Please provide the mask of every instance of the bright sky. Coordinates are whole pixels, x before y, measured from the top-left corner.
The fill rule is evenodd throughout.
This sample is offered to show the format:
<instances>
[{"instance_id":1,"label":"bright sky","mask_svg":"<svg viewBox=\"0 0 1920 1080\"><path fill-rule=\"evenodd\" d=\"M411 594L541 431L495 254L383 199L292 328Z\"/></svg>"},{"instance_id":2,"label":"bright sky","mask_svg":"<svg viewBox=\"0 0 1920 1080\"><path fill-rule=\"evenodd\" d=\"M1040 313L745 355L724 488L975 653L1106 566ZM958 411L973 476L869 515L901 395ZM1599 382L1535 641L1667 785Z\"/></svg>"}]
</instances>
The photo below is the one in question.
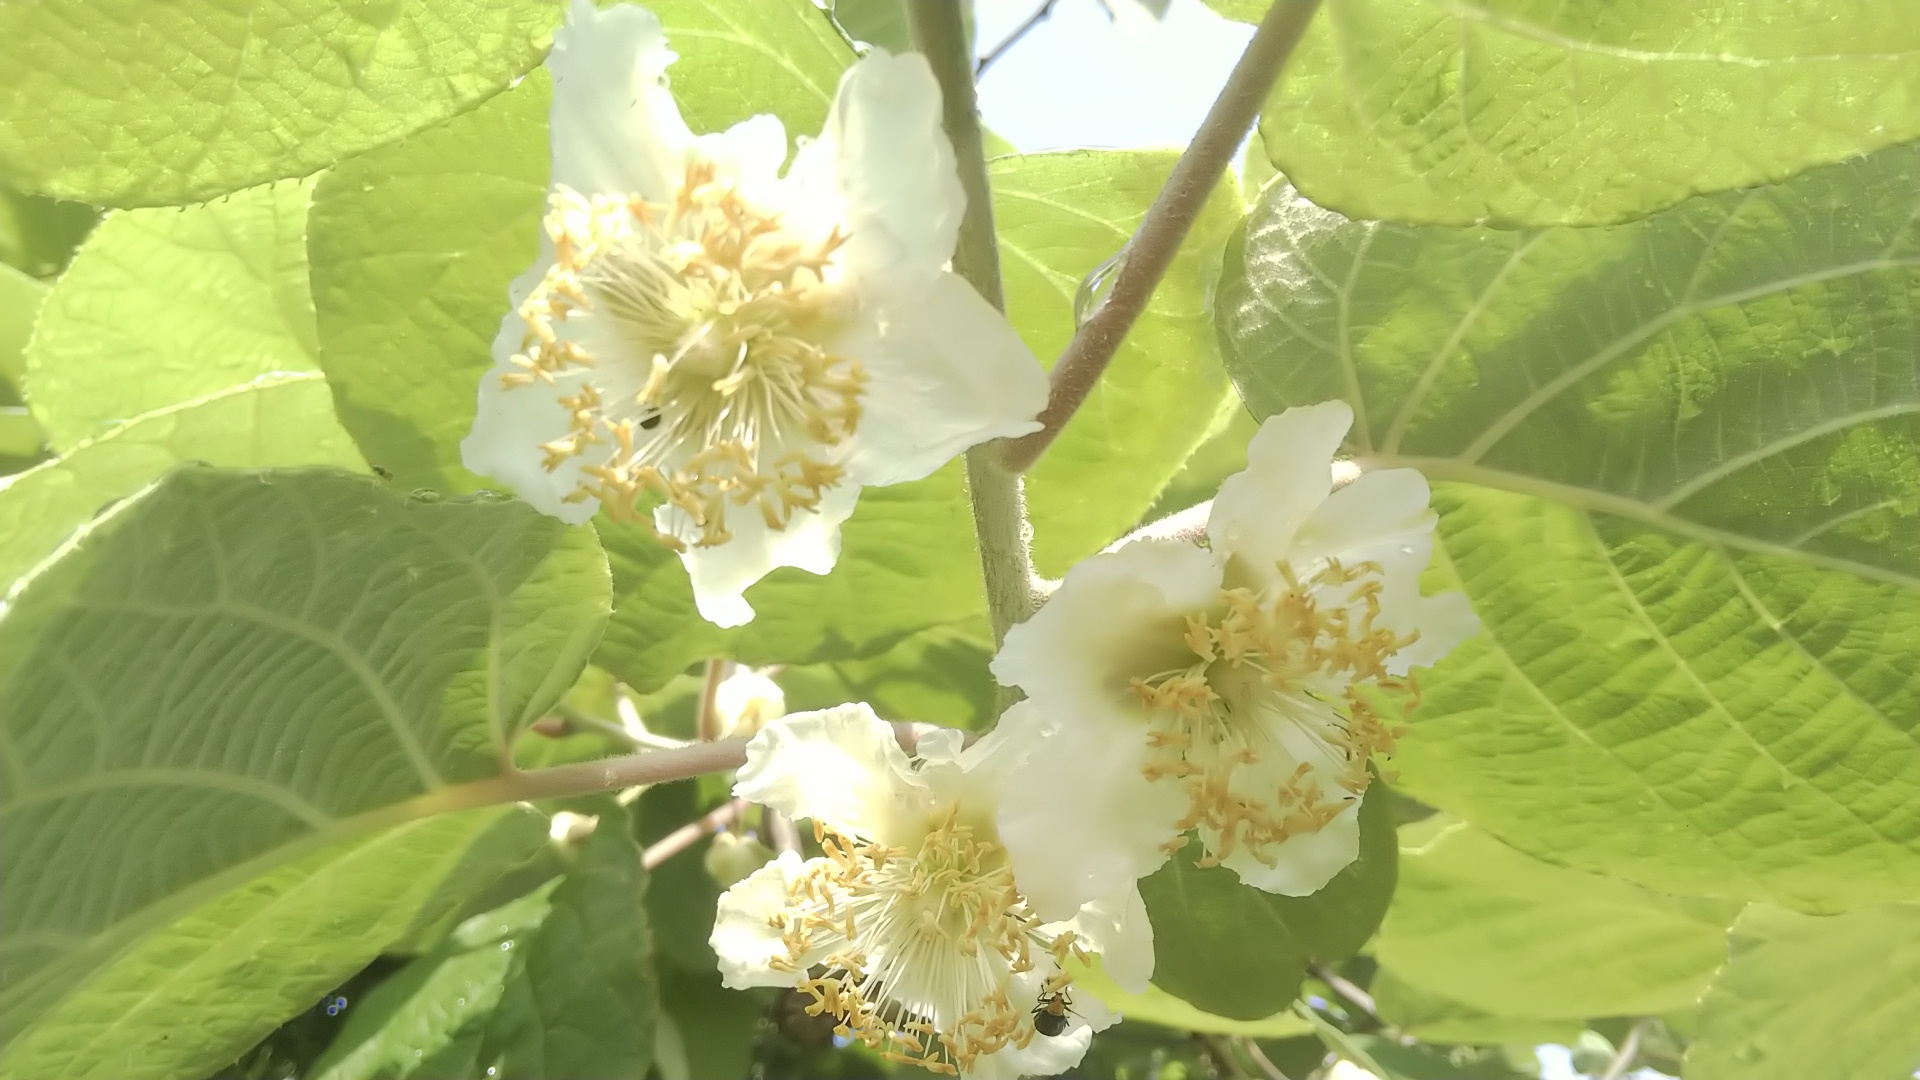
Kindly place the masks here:
<instances>
[{"instance_id":1,"label":"bright sky","mask_svg":"<svg viewBox=\"0 0 1920 1080\"><path fill-rule=\"evenodd\" d=\"M986 71L980 86L981 107L986 126L1025 152L1071 147L1141 148L1184 145L1198 125L1251 34L1252 27L1222 19L1198 0L1173 0L1158 25L1145 15L1116 24L1099 0L1058 0L1050 17L1037 25ZM976 39L982 52L995 46L1041 6L1040 0L976 0Z\"/></svg>"}]
</instances>

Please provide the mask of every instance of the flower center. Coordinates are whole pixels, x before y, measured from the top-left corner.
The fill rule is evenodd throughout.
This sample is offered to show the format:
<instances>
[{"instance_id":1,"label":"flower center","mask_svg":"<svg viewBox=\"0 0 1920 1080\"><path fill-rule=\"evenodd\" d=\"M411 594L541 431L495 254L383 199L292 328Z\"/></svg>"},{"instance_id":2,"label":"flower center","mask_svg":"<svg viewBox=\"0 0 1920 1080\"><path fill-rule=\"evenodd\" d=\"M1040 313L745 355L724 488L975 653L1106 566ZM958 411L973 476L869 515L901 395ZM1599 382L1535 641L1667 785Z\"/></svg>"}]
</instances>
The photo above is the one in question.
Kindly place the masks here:
<instances>
[{"instance_id":1,"label":"flower center","mask_svg":"<svg viewBox=\"0 0 1920 1080\"><path fill-rule=\"evenodd\" d=\"M637 518L636 502L647 492L683 510L699 529L695 544L709 547L729 540L728 511L752 506L770 529L784 529L796 510L812 510L844 474L836 450L854 434L867 378L859 364L824 347L843 324L843 296L829 279L833 256L846 237L836 230L824 239L804 239L784 227L778 214L759 209L705 163L694 163L671 204L555 188L545 223L555 262L517 310L529 329L515 362L522 370L503 375L507 387L524 386L581 368L595 369L562 404L571 416L569 433L541 447L548 472L597 445L612 452L604 463L586 466L570 502L597 496L618 518Z\"/></svg>"},{"instance_id":2,"label":"flower center","mask_svg":"<svg viewBox=\"0 0 1920 1080\"><path fill-rule=\"evenodd\" d=\"M1069 955L1079 955L1072 931L1047 935L1016 889L1006 854L997 842L979 836L950 810L915 850L854 841L815 826L824 854L791 886L787 911L771 918L789 951L772 965L802 975L799 988L814 999L807 1012L834 1016L837 1034L856 1039L889 1059L948 1074L971 1070L977 1058L1011 1046L1024 1047L1034 1038L1033 1003L1015 1004L1008 995L1013 975L1038 970L1045 972L1037 999L1064 992L1072 980L1062 969Z\"/></svg>"},{"instance_id":3,"label":"flower center","mask_svg":"<svg viewBox=\"0 0 1920 1080\"><path fill-rule=\"evenodd\" d=\"M1388 675L1386 662L1418 637L1378 627L1383 569L1370 561L1350 567L1331 561L1304 582L1283 562L1279 564L1286 587L1263 595L1244 588L1223 589L1212 611L1187 618L1183 644L1195 659L1189 664L1132 681L1132 689L1148 710L1150 758L1142 772L1151 780L1174 780L1186 786L1191 806L1177 828L1199 831L1209 850L1198 865L1215 865L1241 847L1271 866L1278 846L1289 838L1321 830L1370 785L1367 763L1373 752L1389 753L1404 729L1387 725L1357 685L1367 681L1388 690L1414 692L1412 681ZM1170 843L1169 852L1187 843L1183 834Z\"/></svg>"}]
</instances>

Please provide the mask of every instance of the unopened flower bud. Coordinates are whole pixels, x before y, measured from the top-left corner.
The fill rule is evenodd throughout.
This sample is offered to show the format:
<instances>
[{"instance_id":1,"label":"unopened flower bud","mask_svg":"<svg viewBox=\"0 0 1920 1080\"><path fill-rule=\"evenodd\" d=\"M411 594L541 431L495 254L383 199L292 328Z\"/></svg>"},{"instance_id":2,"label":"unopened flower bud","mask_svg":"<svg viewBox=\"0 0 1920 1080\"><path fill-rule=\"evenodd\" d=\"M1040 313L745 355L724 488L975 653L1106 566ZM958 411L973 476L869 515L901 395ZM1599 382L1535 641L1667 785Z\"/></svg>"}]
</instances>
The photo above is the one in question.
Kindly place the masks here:
<instances>
[{"instance_id":1,"label":"unopened flower bud","mask_svg":"<svg viewBox=\"0 0 1920 1080\"><path fill-rule=\"evenodd\" d=\"M702 860L706 871L721 888L726 888L747 877L774 857L774 851L751 836L722 832L717 835Z\"/></svg>"},{"instance_id":2,"label":"unopened flower bud","mask_svg":"<svg viewBox=\"0 0 1920 1080\"><path fill-rule=\"evenodd\" d=\"M718 737L751 737L767 724L786 715L784 692L774 681L752 669L743 666L738 668L717 687L714 701Z\"/></svg>"}]
</instances>

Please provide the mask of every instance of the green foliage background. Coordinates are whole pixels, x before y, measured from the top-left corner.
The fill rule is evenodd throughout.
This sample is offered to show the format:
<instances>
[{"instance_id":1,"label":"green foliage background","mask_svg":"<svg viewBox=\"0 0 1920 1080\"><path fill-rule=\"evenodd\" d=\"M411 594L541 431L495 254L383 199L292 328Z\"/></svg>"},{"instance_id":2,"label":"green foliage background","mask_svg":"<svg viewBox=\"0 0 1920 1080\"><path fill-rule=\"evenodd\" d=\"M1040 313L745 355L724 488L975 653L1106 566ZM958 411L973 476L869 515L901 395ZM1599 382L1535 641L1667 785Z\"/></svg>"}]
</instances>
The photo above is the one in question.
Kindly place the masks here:
<instances>
[{"instance_id":1,"label":"green foliage background","mask_svg":"<svg viewBox=\"0 0 1920 1080\"><path fill-rule=\"evenodd\" d=\"M1143 884L1159 937L1157 987L1128 996L1092 970L1079 983L1126 1012L1078 1072L1119 1078L1314 1072L1333 1054L1397 1080L1534 1075L1530 1045L1561 1041L1592 1074L1630 1039L1642 1062L1693 1080L1903 1080L1920 1064L1920 26L1897 1L1326 0L1260 120L1275 179L1220 187L1103 382L1029 478L1038 569L1053 576L1145 521L1203 500L1239 464L1254 421L1290 406L1343 397L1358 415L1347 453L1362 467L1418 466L1434 483L1441 530L1427 588L1465 590L1487 629L1427 675L1406 739L1366 806L1363 858L1315 898L1270 898L1178 860ZM484 488L458 461L509 280L533 259L547 175L545 51L563 10L551 1L248 4L49 1L0 7L0 1078L870 1075L890 1066L833 1045L783 998L722 990L705 939L718 889L696 848L647 870L640 850L726 799L724 776L568 806L601 822L583 843L550 841L547 805L502 805L503 776L630 749L608 729L618 683L658 732L689 735L697 669L712 656L775 666L794 709L867 699L887 717L979 727L993 712L984 601L960 468L864 496L834 575L781 571L750 591L759 619L732 632L699 621L677 559L608 520L568 529ZM856 41L904 47L892 2L657 0L678 60L672 87L697 132L770 111L795 135L817 131ZM1048 364L1072 335L1080 282L1126 243L1177 157L1169 150L998 156L989 164L1012 323ZM1258 20L1264 3L1218 0L1228 17Z\"/></svg>"}]
</instances>

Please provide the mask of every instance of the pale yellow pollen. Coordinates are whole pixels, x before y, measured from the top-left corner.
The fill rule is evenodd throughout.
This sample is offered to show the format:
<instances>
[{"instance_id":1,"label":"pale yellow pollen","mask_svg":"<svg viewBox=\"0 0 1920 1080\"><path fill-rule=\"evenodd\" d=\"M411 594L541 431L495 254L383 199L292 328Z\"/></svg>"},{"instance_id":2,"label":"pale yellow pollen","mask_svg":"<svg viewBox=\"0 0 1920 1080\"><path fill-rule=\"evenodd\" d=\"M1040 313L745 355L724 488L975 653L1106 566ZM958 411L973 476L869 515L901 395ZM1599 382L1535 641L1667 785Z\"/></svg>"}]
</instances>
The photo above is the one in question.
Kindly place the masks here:
<instances>
[{"instance_id":1,"label":"pale yellow pollen","mask_svg":"<svg viewBox=\"0 0 1920 1080\"><path fill-rule=\"evenodd\" d=\"M1289 838L1320 831L1368 788L1370 756L1390 752L1403 729L1387 725L1360 687L1365 684L1418 697L1412 681L1387 674L1387 661L1418 638L1377 627L1383 570L1377 563L1329 563L1303 582L1285 562L1278 565L1283 587L1262 596L1244 588L1224 589L1208 614L1187 617L1182 640L1195 659L1185 666L1132 680L1132 690L1148 712L1150 757L1141 772L1150 780L1181 783L1189 798L1189 811L1176 825L1182 834L1163 848L1170 853L1185 845L1187 830L1196 830L1210 848L1200 865L1214 865L1240 849L1271 866L1278 846ZM1269 724L1297 722L1342 762L1329 791L1312 764L1302 762L1270 791L1252 792L1234 784L1236 771L1282 750ZM1289 703L1312 702L1314 715L1288 718Z\"/></svg>"},{"instance_id":2,"label":"pale yellow pollen","mask_svg":"<svg viewBox=\"0 0 1920 1080\"><path fill-rule=\"evenodd\" d=\"M814 825L823 856L789 886L787 910L769 920L788 952L772 966L801 974L797 987L809 996L808 1013L833 1017L838 1035L860 1041L886 1059L949 1075L971 1070L979 1058L1010 1046L1024 1046L1033 1039L1032 1002L1013 1002L1007 994L1010 976L1035 969L1039 956L1051 961L1042 996L1066 989L1073 980L1063 969L1070 958L1087 959L1072 933L1045 933L1014 885L1007 854L996 841L983 837L949 810L914 850L854 840ZM949 985L929 985L945 976Z\"/></svg>"},{"instance_id":3,"label":"pale yellow pollen","mask_svg":"<svg viewBox=\"0 0 1920 1080\"><path fill-rule=\"evenodd\" d=\"M555 262L516 310L528 329L502 385L515 390L591 368L575 394L559 399L569 418L568 434L538 447L548 472L595 451L566 502L597 498L617 517L637 518L645 500L680 507L699 530L692 543L710 547L730 540L729 513L750 508L771 530L785 529L795 513L816 509L825 492L844 480L840 449L860 422L867 378L859 363L827 349L845 322L844 304L830 270L844 234L802 239L716 174L711 163L694 163L669 204L616 195L587 196L556 186L544 224ZM568 332L590 316L594 333ZM609 386L637 387L612 396Z\"/></svg>"}]
</instances>

